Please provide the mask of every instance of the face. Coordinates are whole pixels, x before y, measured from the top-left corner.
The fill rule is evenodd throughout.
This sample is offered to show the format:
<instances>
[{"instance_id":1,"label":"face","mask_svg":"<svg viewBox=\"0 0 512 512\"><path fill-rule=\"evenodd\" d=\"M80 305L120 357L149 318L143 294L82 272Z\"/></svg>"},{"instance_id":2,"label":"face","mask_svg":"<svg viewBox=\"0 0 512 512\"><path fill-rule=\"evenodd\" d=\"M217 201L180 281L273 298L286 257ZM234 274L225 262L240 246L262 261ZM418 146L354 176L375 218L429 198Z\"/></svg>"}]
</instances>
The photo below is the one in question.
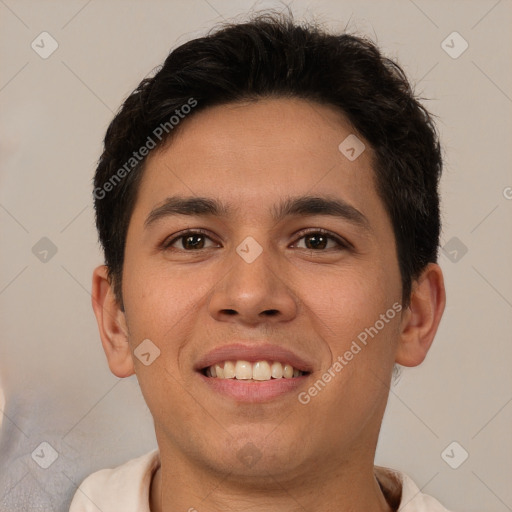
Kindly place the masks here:
<instances>
[{"instance_id":1,"label":"face","mask_svg":"<svg viewBox=\"0 0 512 512\"><path fill-rule=\"evenodd\" d=\"M145 339L145 364L133 356L134 367L145 398L153 416L160 448L211 469L252 477L285 474L298 476L304 469L336 467L355 453L373 457L401 327L401 281L392 226L375 187L371 147L360 137L366 149L353 161L337 148L354 131L341 114L328 107L298 99L269 99L256 102L213 107L188 118L171 144L149 156L127 235L122 287L129 344L133 352ZM269 372L287 372L286 364L300 371L299 376L267 379ZM177 201L199 198L209 201L187 206ZM219 378L223 371L229 375L234 365L237 379ZM211 376L208 367L216 364L216 377Z\"/></svg>"}]
</instances>

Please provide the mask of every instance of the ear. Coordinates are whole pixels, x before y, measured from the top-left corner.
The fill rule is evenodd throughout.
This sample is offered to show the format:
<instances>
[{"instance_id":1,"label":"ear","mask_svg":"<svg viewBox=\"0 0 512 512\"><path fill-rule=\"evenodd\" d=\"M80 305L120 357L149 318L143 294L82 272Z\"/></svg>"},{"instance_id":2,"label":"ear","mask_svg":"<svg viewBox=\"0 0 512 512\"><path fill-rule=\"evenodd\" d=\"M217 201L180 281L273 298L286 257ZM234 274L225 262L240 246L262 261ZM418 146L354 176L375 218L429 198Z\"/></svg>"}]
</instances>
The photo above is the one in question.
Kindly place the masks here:
<instances>
[{"instance_id":1,"label":"ear","mask_svg":"<svg viewBox=\"0 0 512 512\"><path fill-rule=\"evenodd\" d=\"M403 366L412 367L421 364L425 358L437 331L445 306L446 298L443 275L440 266L434 263L429 263L417 280L413 282L409 306L403 311L400 333L395 362Z\"/></svg>"},{"instance_id":2,"label":"ear","mask_svg":"<svg viewBox=\"0 0 512 512\"><path fill-rule=\"evenodd\" d=\"M120 378L127 377L134 374L134 366L130 346L128 340L128 332L125 315L115 297L108 275L107 268L104 264L94 269L92 281L92 305L98 325L102 344L108 361L109 367L113 374Z\"/></svg>"}]
</instances>

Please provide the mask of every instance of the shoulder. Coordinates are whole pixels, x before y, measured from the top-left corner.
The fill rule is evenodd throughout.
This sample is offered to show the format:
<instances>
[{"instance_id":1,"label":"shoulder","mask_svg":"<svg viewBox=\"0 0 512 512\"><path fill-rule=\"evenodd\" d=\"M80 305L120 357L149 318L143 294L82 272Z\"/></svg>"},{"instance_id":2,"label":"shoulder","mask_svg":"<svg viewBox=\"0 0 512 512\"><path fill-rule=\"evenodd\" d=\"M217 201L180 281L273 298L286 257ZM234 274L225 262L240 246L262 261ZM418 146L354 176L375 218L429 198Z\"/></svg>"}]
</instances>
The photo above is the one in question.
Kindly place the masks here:
<instances>
[{"instance_id":1,"label":"shoulder","mask_svg":"<svg viewBox=\"0 0 512 512\"><path fill-rule=\"evenodd\" d=\"M142 512L149 509L149 490L152 477L160 463L158 449L136 458L132 459L118 467L100 470L86 477L76 491L70 506L69 512L96 512L99 508L103 512L116 512L120 510L127 512Z\"/></svg>"},{"instance_id":2,"label":"shoulder","mask_svg":"<svg viewBox=\"0 0 512 512\"><path fill-rule=\"evenodd\" d=\"M414 481L409 476L402 472L390 468L375 466L375 472L378 480L388 501L396 506L396 510L400 510L400 512L450 512L437 500L431 496L422 493Z\"/></svg>"}]
</instances>

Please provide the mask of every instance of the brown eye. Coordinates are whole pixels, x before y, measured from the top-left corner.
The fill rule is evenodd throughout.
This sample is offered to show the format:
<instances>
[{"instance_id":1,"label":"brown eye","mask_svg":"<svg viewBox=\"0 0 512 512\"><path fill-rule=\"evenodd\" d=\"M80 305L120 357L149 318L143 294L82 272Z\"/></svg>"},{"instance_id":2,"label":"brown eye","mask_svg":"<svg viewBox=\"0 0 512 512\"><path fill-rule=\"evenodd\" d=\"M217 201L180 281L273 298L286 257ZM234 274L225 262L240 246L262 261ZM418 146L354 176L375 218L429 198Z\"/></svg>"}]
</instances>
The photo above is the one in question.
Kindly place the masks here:
<instances>
[{"instance_id":1,"label":"brown eye","mask_svg":"<svg viewBox=\"0 0 512 512\"><path fill-rule=\"evenodd\" d=\"M209 247L204 246L208 240L213 241L213 240L201 231L187 231L176 237L168 241L164 242L163 247L164 249L168 249L190 251L201 250Z\"/></svg>"},{"instance_id":2,"label":"brown eye","mask_svg":"<svg viewBox=\"0 0 512 512\"><path fill-rule=\"evenodd\" d=\"M305 240L305 246L300 248L304 248L309 250L318 251L322 251L326 249L336 249L340 250L348 247L347 243L344 243L342 240L335 236L323 231L312 231L302 235L298 240ZM334 246L328 247L329 242L334 242Z\"/></svg>"}]
</instances>

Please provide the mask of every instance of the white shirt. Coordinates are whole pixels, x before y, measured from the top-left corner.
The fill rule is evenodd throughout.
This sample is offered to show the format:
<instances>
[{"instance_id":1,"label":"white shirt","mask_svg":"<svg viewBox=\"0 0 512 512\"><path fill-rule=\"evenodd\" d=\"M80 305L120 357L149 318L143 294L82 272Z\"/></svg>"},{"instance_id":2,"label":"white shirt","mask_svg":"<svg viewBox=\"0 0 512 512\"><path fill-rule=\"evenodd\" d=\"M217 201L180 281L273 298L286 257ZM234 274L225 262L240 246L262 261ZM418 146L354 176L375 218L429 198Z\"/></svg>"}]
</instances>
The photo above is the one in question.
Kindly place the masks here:
<instances>
[{"instance_id":1,"label":"white shirt","mask_svg":"<svg viewBox=\"0 0 512 512\"><path fill-rule=\"evenodd\" d=\"M77 490L72 501L69 512L151 512L149 506L149 492L153 474L160 467L159 453L157 449L113 469L103 469L92 474L85 479ZM423 494L412 480L406 474L387 468L376 466L376 474L385 495L399 495L401 487L400 512L450 512L436 500L430 496Z\"/></svg>"}]
</instances>

